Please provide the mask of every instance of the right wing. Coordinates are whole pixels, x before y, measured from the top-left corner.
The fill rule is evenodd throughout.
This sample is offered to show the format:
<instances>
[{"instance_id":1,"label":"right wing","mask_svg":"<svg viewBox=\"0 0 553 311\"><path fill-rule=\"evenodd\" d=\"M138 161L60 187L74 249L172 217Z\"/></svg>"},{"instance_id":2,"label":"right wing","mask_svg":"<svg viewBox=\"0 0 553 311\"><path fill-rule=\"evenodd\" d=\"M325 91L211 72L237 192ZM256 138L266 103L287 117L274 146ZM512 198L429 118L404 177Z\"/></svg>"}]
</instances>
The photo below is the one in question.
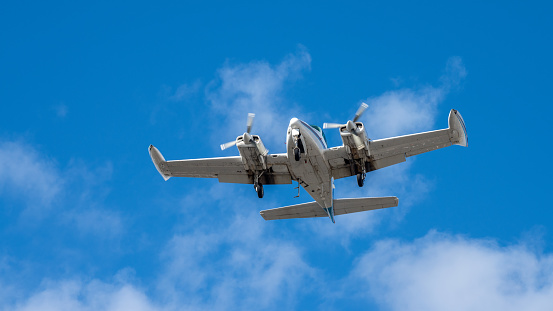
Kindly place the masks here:
<instances>
[{"instance_id":1,"label":"right wing","mask_svg":"<svg viewBox=\"0 0 553 311\"><path fill-rule=\"evenodd\" d=\"M150 144L149 151L156 168L165 180L174 177L218 178L219 182L253 184L253 176L245 167L240 156L198 159L183 160L165 161L158 149ZM287 158L286 154L274 154L267 156L267 161L268 171L261 176L260 181L263 184L291 184L291 177L286 164Z\"/></svg>"},{"instance_id":2,"label":"right wing","mask_svg":"<svg viewBox=\"0 0 553 311\"><path fill-rule=\"evenodd\" d=\"M449 116L449 127L445 129L408 135L369 141L369 151L370 171L375 170L406 161L406 157L412 156L453 145L467 146L468 142L465 125L460 113L456 110L452 109ZM351 155L346 146L332 148L325 150L325 156L332 170L332 174L335 179L352 176L356 173L352 169L350 163Z\"/></svg>"},{"instance_id":3,"label":"right wing","mask_svg":"<svg viewBox=\"0 0 553 311\"><path fill-rule=\"evenodd\" d=\"M373 198L336 199L334 201L334 215L340 215L385 208L398 206L398 197L375 197ZM301 218L328 217L328 215L318 203L314 202L300 204L260 211L261 216L266 220Z\"/></svg>"},{"instance_id":4,"label":"right wing","mask_svg":"<svg viewBox=\"0 0 553 311\"><path fill-rule=\"evenodd\" d=\"M449 126L447 129L432 131L371 141L369 142L369 146L371 162L371 168L375 170L405 161L406 157L412 156L453 145L468 146L468 140L465 125L460 113L457 110L451 109L448 122Z\"/></svg>"}]
</instances>

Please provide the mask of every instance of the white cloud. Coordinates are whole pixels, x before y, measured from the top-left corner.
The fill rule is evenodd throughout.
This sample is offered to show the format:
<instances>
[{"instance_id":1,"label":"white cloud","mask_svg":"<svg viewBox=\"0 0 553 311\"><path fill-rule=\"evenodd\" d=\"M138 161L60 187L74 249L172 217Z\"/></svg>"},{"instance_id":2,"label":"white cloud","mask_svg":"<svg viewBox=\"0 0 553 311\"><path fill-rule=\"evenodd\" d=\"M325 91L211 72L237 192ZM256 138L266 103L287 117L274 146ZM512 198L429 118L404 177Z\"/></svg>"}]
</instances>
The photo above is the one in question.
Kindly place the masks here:
<instances>
[{"instance_id":1,"label":"white cloud","mask_svg":"<svg viewBox=\"0 0 553 311\"><path fill-rule=\"evenodd\" d=\"M225 310L230 308L242 310L247 309L274 309L278 305L278 309L294 307L301 285L314 278L314 270L305 262L300 248L292 243L281 238L276 238L265 221L259 215L252 199L235 197L231 203L223 197L217 198L210 196L217 204L217 208L224 208L229 210L229 218L196 226L193 232L176 234L168 245L163 257L167 269L160 277L158 283L158 291L167 297L162 300L169 301L171 306L185 306L191 309ZM239 209L252 211L247 213L247 217L239 216L244 214L231 212ZM208 190L195 194L203 198L213 191ZM188 206L188 202L183 202L183 206ZM202 206L196 202L194 206Z\"/></svg>"},{"instance_id":2,"label":"white cloud","mask_svg":"<svg viewBox=\"0 0 553 311\"><path fill-rule=\"evenodd\" d=\"M62 181L54 161L40 155L35 149L28 145L20 142L4 141L0 141L0 193L10 196L25 200L32 208L36 208L50 205L54 199L60 192L63 186Z\"/></svg>"},{"instance_id":3,"label":"white cloud","mask_svg":"<svg viewBox=\"0 0 553 311\"><path fill-rule=\"evenodd\" d=\"M262 139L272 144L283 142L286 129L291 116L281 113L290 109L289 104L283 96L287 84L300 78L303 72L310 69L311 57L304 47L300 47L296 53L288 55L279 65L272 65L265 61L254 61L247 64L232 65L228 64L218 70L218 79L211 82L206 91L206 96L214 112L225 118L225 140L231 140L243 133L246 129L247 114L251 112L256 114L252 133L262 133ZM216 139L221 139L220 132ZM282 129L276 132L275 129Z\"/></svg>"},{"instance_id":4,"label":"white cloud","mask_svg":"<svg viewBox=\"0 0 553 311\"><path fill-rule=\"evenodd\" d=\"M403 243L396 240L387 240L377 243L370 251L363 255L352 272L349 281L360 280L363 288L368 290L359 292L360 296L373 297L384 309L395 310L550 310L553 302L553 255L533 252L523 244L501 247L492 241L475 239L430 232L427 236L410 243Z\"/></svg>"},{"instance_id":5,"label":"white cloud","mask_svg":"<svg viewBox=\"0 0 553 311\"><path fill-rule=\"evenodd\" d=\"M384 138L424 131L433 129L437 115L437 107L445 98L452 88L457 87L463 80L466 76L466 70L460 57L452 57L447 61L445 73L440 79L440 86L432 86L429 85L417 88L405 88L386 92L379 96L366 99L369 107L363 118L366 127L368 136L374 139ZM442 122L440 128L447 128L447 115L445 115Z\"/></svg>"},{"instance_id":6,"label":"white cloud","mask_svg":"<svg viewBox=\"0 0 553 311\"><path fill-rule=\"evenodd\" d=\"M182 101L199 92L199 91L201 87L201 83L198 81L193 82L195 83L189 84L183 84L178 87L175 91L173 95L169 96L170 99L174 101Z\"/></svg>"},{"instance_id":7,"label":"white cloud","mask_svg":"<svg viewBox=\"0 0 553 311\"><path fill-rule=\"evenodd\" d=\"M95 310L118 311L134 310L139 311L146 311L161 310L150 301L142 290L134 286L125 283L121 284L110 284L95 280L87 283L76 280L70 281L55 282L47 281L43 284L42 289L37 292L24 301L14 303L12 306L3 306L3 310L22 311L65 311L91 311Z\"/></svg>"},{"instance_id":8,"label":"white cloud","mask_svg":"<svg viewBox=\"0 0 553 311\"><path fill-rule=\"evenodd\" d=\"M65 104L61 103L60 104L54 107L55 112L58 117L63 118L67 116L68 112L68 108Z\"/></svg>"},{"instance_id":9,"label":"white cloud","mask_svg":"<svg viewBox=\"0 0 553 311\"><path fill-rule=\"evenodd\" d=\"M27 206L18 211L23 219L22 224L38 225L40 219L47 215L57 214L60 222L48 225L58 225L62 223L71 226L76 225L81 232L99 234L112 237L120 233L122 229L122 223L118 214L104 209L100 203L104 191L100 185L111 176L112 168L110 163L94 169L88 168L83 161L72 160L66 169L60 169L55 161L40 153L31 145L17 141L0 141L0 192L3 196L11 199L24 201Z\"/></svg>"}]
</instances>

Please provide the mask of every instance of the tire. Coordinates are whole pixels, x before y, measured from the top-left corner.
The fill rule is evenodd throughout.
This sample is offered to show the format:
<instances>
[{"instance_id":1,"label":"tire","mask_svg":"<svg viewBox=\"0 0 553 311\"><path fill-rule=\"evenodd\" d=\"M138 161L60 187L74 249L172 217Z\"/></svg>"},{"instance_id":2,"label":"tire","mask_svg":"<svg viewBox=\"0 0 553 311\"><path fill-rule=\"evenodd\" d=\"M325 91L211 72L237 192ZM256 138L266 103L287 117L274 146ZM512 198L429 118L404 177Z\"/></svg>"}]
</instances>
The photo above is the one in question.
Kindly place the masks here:
<instances>
[{"instance_id":1,"label":"tire","mask_svg":"<svg viewBox=\"0 0 553 311\"><path fill-rule=\"evenodd\" d=\"M357 179L358 185L359 187L363 187L365 178L364 174L360 173L357 174Z\"/></svg>"},{"instance_id":2,"label":"tire","mask_svg":"<svg viewBox=\"0 0 553 311\"><path fill-rule=\"evenodd\" d=\"M258 186L256 190L258 195L258 198L263 198L264 194L263 184L262 186L262 184L258 184Z\"/></svg>"},{"instance_id":3,"label":"tire","mask_svg":"<svg viewBox=\"0 0 553 311\"><path fill-rule=\"evenodd\" d=\"M300 159L300 149L298 148L294 148L294 157L296 161L299 161Z\"/></svg>"}]
</instances>

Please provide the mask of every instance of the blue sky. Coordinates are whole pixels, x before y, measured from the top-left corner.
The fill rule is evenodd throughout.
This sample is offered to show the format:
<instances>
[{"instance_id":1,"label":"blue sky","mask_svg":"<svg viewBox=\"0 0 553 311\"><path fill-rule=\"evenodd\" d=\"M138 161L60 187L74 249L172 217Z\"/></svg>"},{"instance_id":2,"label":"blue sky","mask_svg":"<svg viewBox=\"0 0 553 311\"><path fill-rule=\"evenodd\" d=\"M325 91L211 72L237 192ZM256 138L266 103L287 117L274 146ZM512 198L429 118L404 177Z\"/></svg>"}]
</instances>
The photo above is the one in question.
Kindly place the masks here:
<instances>
[{"instance_id":1,"label":"blue sky","mask_svg":"<svg viewBox=\"0 0 553 311\"><path fill-rule=\"evenodd\" d=\"M552 107L552 10L550 2L393 2L381 3L281 2L277 3L220 2L151 4L132 2L83 4L18 2L0 4L0 309L5 310L274 310L290 309L447 310L548 310L553 303L553 214L550 199ZM174 178L164 183L152 164L146 148L153 143L168 160L238 155L236 148L220 151L219 145L243 133L248 112L257 113L253 132L260 135L271 153L285 152L285 127L293 116L314 124L349 120L363 100L371 105L362 118L370 138L375 139L447 127L448 110L458 108L466 121L470 148L452 147L411 158L405 163L368 174L365 188L358 188L354 177L336 181L336 197L398 195L399 207L338 217L334 225L328 218L265 222L258 211L312 200L305 192L296 200L294 185L265 186L265 198L260 200L250 185L218 184L216 180ZM331 146L342 144L336 129L325 131Z\"/></svg>"}]
</instances>

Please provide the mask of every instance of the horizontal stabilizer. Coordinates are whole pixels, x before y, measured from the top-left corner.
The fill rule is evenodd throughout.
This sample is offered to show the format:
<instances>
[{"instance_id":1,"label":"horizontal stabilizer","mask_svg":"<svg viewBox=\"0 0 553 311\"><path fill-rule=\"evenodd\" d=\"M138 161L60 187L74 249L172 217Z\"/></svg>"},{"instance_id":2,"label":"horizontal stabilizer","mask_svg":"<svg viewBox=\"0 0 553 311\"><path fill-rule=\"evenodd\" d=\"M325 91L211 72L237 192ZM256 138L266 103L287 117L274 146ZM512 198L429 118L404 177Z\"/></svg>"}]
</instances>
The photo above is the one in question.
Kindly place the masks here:
<instances>
[{"instance_id":1,"label":"horizontal stabilizer","mask_svg":"<svg viewBox=\"0 0 553 311\"><path fill-rule=\"evenodd\" d=\"M398 206L398 197L374 197L372 198L334 199L334 215L340 215L372 210ZM266 220L301 218L324 217L328 217L328 215L324 209L316 202L310 202L301 204L294 205L261 211L260 214Z\"/></svg>"}]
</instances>

